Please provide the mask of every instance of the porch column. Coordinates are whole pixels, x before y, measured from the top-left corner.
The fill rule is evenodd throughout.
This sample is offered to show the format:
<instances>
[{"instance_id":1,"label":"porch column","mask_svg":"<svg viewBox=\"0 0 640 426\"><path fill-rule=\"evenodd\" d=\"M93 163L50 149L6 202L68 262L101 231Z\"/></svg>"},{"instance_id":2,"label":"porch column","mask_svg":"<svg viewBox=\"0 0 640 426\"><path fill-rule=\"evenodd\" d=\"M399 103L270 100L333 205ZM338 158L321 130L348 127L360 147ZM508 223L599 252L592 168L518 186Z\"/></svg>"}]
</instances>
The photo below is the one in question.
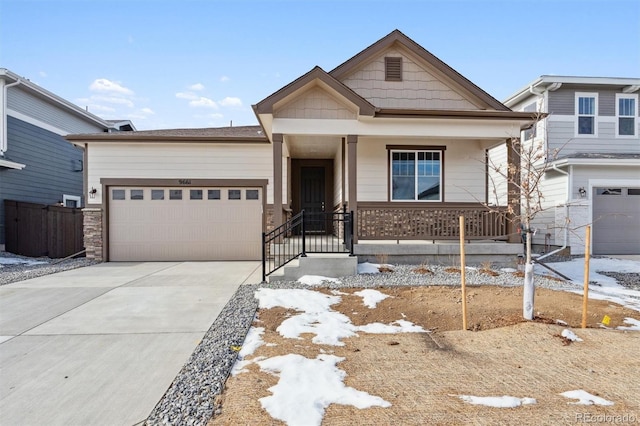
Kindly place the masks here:
<instances>
[{"instance_id":1,"label":"porch column","mask_svg":"<svg viewBox=\"0 0 640 426\"><path fill-rule=\"evenodd\" d=\"M357 222L357 147L358 135L347 135L348 155L348 204L349 210L354 212L353 218L355 222L352 224L353 232L353 243L358 243Z\"/></svg>"},{"instance_id":2,"label":"porch column","mask_svg":"<svg viewBox=\"0 0 640 426\"><path fill-rule=\"evenodd\" d=\"M520 188L516 183L521 183L521 149L520 138L511 138L506 141L507 149L507 162L508 166L515 166L515 171L512 176L511 172L507 172L508 176L507 189L507 205L512 207L512 214L508 215L507 230L509 235L508 240L509 243L521 243L520 235L517 232L517 226L520 220L521 193Z\"/></svg>"},{"instance_id":3,"label":"porch column","mask_svg":"<svg viewBox=\"0 0 640 426\"><path fill-rule=\"evenodd\" d=\"M272 137L273 153L273 169L274 173L273 186L273 200L274 204L273 223L273 227L275 228L283 224L282 195L282 170L283 134L278 133L274 133Z\"/></svg>"}]
</instances>

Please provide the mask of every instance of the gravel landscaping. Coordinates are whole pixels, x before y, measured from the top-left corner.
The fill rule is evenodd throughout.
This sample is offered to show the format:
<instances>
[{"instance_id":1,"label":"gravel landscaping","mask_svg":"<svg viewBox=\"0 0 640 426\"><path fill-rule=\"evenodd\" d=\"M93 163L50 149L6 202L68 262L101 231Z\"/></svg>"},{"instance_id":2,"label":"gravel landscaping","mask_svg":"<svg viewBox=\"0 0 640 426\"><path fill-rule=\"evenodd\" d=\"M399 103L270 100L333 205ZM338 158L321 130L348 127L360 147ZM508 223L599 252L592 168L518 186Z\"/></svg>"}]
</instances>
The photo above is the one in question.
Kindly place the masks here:
<instances>
[{"instance_id":1,"label":"gravel landscaping","mask_svg":"<svg viewBox=\"0 0 640 426\"><path fill-rule=\"evenodd\" d=\"M22 256L7 252L0 252L0 258L5 259L5 262L17 262L7 264L0 262L0 286L12 283L64 271L92 265L100 262L86 258L66 259L68 260L52 259L47 257L35 258Z\"/></svg>"}]
</instances>

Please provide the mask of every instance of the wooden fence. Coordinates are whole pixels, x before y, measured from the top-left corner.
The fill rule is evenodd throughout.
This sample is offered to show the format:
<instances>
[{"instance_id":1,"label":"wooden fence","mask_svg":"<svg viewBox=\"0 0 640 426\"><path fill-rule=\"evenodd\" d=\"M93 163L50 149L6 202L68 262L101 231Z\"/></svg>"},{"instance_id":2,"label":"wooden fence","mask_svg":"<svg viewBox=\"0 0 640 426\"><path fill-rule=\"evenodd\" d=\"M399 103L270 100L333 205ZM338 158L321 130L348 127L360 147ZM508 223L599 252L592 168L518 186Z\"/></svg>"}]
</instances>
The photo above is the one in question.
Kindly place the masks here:
<instances>
[{"instance_id":1,"label":"wooden fence","mask_svg":"<svg viewBox=\"0 0 640 426\"><path fill-rule=\"evenodd\" d=\"M62 258L83 250L83 216L82 209L40 204L21 202L10 200L4 200L5 214L5 247L6 251L17 254L32 257L46 256L52 258Z\"/></svg>"}]
</instances>

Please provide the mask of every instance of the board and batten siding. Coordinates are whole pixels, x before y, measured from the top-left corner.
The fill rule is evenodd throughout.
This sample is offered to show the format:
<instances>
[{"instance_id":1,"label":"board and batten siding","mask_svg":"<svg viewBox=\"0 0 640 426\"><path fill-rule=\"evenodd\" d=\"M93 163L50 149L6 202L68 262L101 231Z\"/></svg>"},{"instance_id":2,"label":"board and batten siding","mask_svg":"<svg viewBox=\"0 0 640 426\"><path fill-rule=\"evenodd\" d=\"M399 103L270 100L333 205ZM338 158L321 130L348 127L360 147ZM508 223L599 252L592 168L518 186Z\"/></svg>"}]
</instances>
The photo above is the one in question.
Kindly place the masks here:
<instances>
[{"instance_id":1,"label":"board and batten siding","mask_svg":"<svg viewBox=\"0 0 640 426\"><path fill-rule=\"evenodd\" d=\"M95 143L88 146L88 189L93 187L98 190L95 199L89 199L88 203L101 203L102 196L100 178L144 178L167 179L268 179L267 203L273 203L273 173L272 146L268 144L252 145L195 143L191 144L145 143ZM283 156L283 191L286 195L286 158ZM285 194L282 200L286 200Z\"/></svg>"},{"instance_id":2,"label":"board and batten siding","mask_svg":"<svg viewBox=\"0 0 640 426\"><path fill-rule=\"evenodd\" d=\"M46 204L56 204L63 201L63 195L83 196L83 175L81 167L81 162L83 158L83 150L72 145L60 136L56 134L10 116L7 116L7 123L8 149L5 156L15 162L25 164L25 168L20 170L0 168L0 244L4 243L4 199Z\"/></svg>"},{"instance_id":3,"label":"board and batten siding","mask_svg":"<svg viewBox=\"0 0 640 426\"><path fill-rule=\"evenodd\" d=\"M434 109L474 110L479 108L452 88L441 81L403 51L394 47L383 52L374 59L342 80L344 84L375 106L381 108ZM385 57L402 57L402 81L385 81Z\"/></svg>"},{"instance_id":4,"label":"board and batten siding","mask_svg":"<svg viewBox=\"0 0 640 426\"><path fill-rule=\"evenodd\" d=\"M22 89L20 85L8 88L7 99L7 105L10 116L12 111L19 113L61 130L65 134L102 132L105 128L81 118L60 107L35 96Z\"/></svg>"},{"instance_id":5,"label":"board and batten siding","mask_svg":"<svg viewBox=\"0 0 640 426\"><path fill-rule=\"evenodd\" d=\"M483 202L485 198L485 178L484 153L485 148L480 142L471 140L459 141L453 141L423 140L419 142L414 140L372 138L360 137L358 143L358 158L357 162L358 178L358 200L368 202L388 202L389 184L389 171L387 145L413 145L417 147L429 145L445 145L444 158L444 202Z\"/></svg>"}]
</instances>

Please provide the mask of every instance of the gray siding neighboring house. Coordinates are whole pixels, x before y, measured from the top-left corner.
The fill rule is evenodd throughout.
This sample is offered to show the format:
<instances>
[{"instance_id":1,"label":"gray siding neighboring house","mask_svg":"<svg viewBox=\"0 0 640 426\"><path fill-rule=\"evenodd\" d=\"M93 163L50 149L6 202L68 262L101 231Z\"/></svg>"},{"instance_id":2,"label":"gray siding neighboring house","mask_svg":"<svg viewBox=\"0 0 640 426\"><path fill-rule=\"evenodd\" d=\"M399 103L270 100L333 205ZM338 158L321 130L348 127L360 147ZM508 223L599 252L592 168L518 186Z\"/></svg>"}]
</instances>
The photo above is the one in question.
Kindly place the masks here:
<instances>
[{"instance_id":1,"label":"gray siding neighboring house","mask_svg":"<svg viewBox=\"0 0 640 426\"><path fill-rule=\"evenodd\" d=\"M74 146L64 139L67 134L79 132L106 132L117 131L123 126L133 127L129 121L108 122L92 114L6 69L0 69L0 105L2 122L0 132L0 249L4 247L5 239L5 222L4 199L45 204L60 204L79 207L84 206L83 193L83 149Z\"/></svg>"},{"instance_id":2,"label":"gray siding neighboring house","mask_svg":"<svg viewBox=\"0 0 640 426\"><path fill-rule=\"evenodd\" d=\"M640 167L640 110L639 106L640 78L541 76L503 102L515 111L524 110L534 104L548 116L538 124L534 142L543 142L549 153L558 152L550 161L549 168L542 183L544 211L537 215L534 225L539 229L533 241L540 246L546 245L544 251L569 247L572 254L584 254L585 243L584 238L586 225L592 225L591 251L595 254L640 254L640 194ZM587 131L579 126L579 119L587 120ZM531 141L530 137L523 133L523 142ZM500 153L495 151L494 156L500 161ZM587 106L578 107L586 98Z\"/></svg>"}]
</instances>

